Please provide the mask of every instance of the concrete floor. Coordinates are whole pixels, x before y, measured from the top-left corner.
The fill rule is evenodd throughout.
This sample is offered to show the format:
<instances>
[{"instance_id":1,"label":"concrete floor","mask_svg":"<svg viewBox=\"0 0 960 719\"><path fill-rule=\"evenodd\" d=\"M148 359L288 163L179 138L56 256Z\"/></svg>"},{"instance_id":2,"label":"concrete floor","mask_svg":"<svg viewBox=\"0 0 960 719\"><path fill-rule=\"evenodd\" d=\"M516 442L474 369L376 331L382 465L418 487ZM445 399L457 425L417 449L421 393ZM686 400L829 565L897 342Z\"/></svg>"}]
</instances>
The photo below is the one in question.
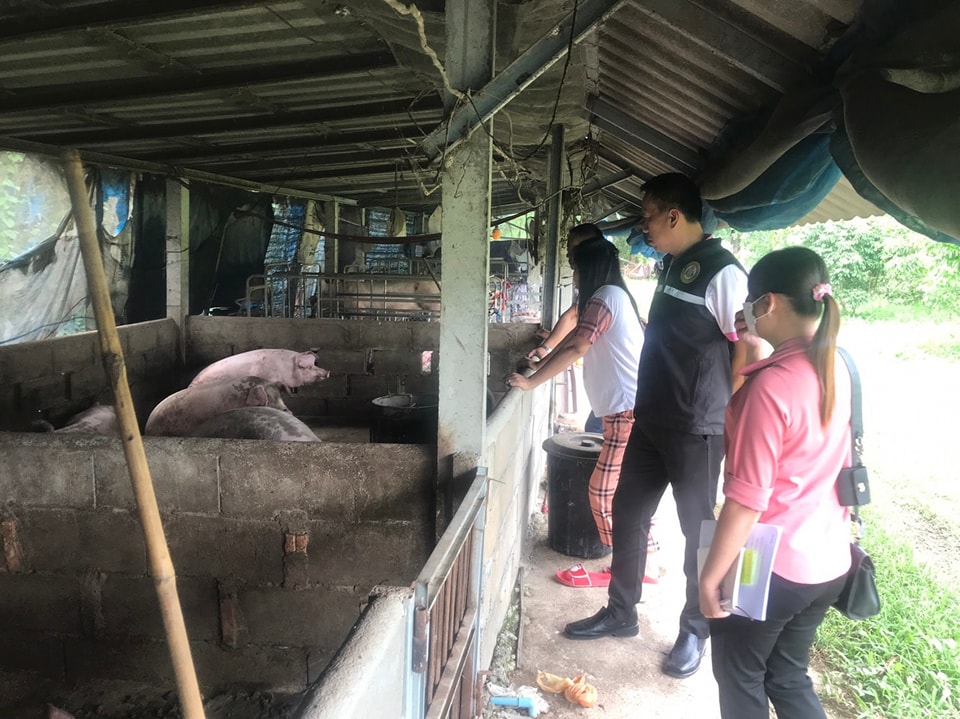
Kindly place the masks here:
<instances>
[{"instance_id":1,"label":"concrete floor","mask_svg":"<svg viewBox=\"0 0 960 719\"><path fill-rule=\"evenodd\" d=\"M643 600L639 606L641 632L639 637L573 641L561 634L565 623L592 615L606 603L606 588L568 588L555 580L554 571L581 562L591 571L599 571L610 558L583 560L556 552L548 546L545 516L534 521L532 546L524 561L519 663L509 677L512 686L536 686L537 670L571 678L584 672L598 691L598 704L589 710L567 702L562 696L540 692L550 705L549 716L557 718L599 716L615 719L696 717L700 719L719 719L715 685L710 668L709 648L700 671L684 681L664 676L659 668L676 637L678 613L683 601L682 543L672 498L666 496L657 515L657 535L662 550L651 557L660 570L660 584L645 585ZM502 711L504 717L520 715L513 712Z\"/></svg>"},{"instance_id":2,"label":"concrete floor","mask_svg":"<svg viewBox=\"0 0 960 719\"><path fill-rule=\"evenodd\" d=\"M523 560L523 588L518 666L506 675L513 690L523 685L536 687L537 670L572 678L584 672L598 691L598 703L590 710L568 702L562 695L539 692L549 705L548 718L603 717L610 719L657 719L719 719L717 688L712 675L709 643L699 672L681 681L662 674L661 665L676 639L679 613L683 603L682 538L672 496L667 492L656 515L656 535L662 549L652 557L652 564L659 572L659 585L645 585L639 609L640 636L631 638L607 638L585 641L568 640L561 631L567 622L590 616L607 603L606 588L571 588L560 584L554 577L555 571L581 562L589 571L600 571L610 557L588 560L564 555L549 548L546 515L534 517L530 547ZM510 718L527 715L508 709L493 710L487 705L484 716ZM827 719L840 719L845 716L827 708Z\"/></svg>"}]
</instances>

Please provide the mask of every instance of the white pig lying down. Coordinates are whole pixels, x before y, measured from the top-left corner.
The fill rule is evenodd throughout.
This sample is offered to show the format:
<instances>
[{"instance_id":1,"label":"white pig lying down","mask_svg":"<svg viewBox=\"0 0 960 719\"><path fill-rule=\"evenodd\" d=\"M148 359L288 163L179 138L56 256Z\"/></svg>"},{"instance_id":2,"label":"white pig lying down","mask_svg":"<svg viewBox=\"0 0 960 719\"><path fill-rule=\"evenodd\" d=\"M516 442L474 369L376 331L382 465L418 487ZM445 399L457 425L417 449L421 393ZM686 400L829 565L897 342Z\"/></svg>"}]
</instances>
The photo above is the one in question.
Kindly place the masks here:
<instances>
[{"instance_id":1,"label":"white pig lying down","mask_svg":"<svg viewBox=\"0 0 960 719\"><path fill-rule=\"evenodd\" d=\"M289 412L281 398L281 391L277 384L260 377L249 376L241 378L226 379L190 387L170 395L158 404L151 413L145 425L145 435L165 435L188 436L202 423L220 413L243 407L268 407L284 412Z\"/></svg>"},{"instance_id":2,"label":"white pig lying down","mask_svg":"<svg viewBox=\"0 0 960 719\"><path fill-rule=\"evenodd\" d=\"M109 405L95 405L70 417L61 428L57 429L49 421L40 419L31 422L31 431L40 432L72 433L117 436L119 432L119 425L114 407Z\"/></svg>"},{"instance_id":3,"label":"white pig lying down","mask_svg":"<svg viewBox=\"0 0 960 719\"><path fill-rule=\"evenodd\" d=\"M115 408L109 405L96 405L71 417L64 426L55 431L61 433L80 433L113 436L117 436L120 431Z\"/></svg>"},{"instance_id":4,"label":"white pig lying down","mask_svg":"<svg viewBox=\"0 0 960 719\"><path fill-rule=\"evenodd\" d=\"M268 407L243 407L218 414L195 428L191 435L197 437L240 439L256 439L278 441L316 442L320 440L307 425L289 413Z\"/></svg>"},{"instance_id":5,"label":"white pig lying down","mask_svg":"<svg viewBox=\"0 0 960 719\"><path fill-rule=\"evenodd\" d=\"M261 377L278 384L288 390L329 378L329 371L319 366L319 359L315 351L299 352L283 349L260 349L245 352L222 359L204 368L191 382L191 387L223 379L253 376Z\"/></svg>"}]
</instances>

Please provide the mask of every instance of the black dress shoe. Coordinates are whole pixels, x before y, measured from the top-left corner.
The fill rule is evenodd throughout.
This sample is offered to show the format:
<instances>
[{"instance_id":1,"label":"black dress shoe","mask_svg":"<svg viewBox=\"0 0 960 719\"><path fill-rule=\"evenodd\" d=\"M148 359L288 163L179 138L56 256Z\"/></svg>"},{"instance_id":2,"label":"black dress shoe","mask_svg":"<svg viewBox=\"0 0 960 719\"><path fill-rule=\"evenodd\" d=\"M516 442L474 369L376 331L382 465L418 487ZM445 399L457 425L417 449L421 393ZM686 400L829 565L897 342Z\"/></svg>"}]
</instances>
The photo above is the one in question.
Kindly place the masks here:
<instances>
[{"instance_id":1,"label":"black dress shoe","mask_svg":"<svg viewBox=\"0 0 960 719\"><path fill-rule=\"evenodd\" d=\"M627 637L637 636L639 632L638 622L635 618L630 621L616 620L605 606L594 615L588 618L567 624L565 628L565 634L568 638L581 640L601 638L606 636Z\"/></svg>"},{"instance_id":2,"label":"black dress shoe","mask_svg":"<svg viewBox=\"0 0 960 719\"><path fill-rule=\"evenodd\" d=\"M663 668L663 673L676 678L685 678L691 676L698 670L705 651L707 639L698 637L692 633L680 632L674 646L668 656Z\"/></svg>"}]
</instances>

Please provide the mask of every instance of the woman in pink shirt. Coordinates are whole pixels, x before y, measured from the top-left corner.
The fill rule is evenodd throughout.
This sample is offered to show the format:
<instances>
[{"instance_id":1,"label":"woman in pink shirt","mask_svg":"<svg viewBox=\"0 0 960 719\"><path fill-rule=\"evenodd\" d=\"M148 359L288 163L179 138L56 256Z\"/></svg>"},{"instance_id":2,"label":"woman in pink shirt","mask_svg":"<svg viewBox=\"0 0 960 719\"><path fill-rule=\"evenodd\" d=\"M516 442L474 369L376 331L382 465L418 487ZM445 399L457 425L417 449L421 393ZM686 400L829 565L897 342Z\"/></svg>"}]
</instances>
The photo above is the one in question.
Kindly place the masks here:
<instances>
[{"instance_id":1,"label":"woman in pink shirt","mask_svg":"<svg viewBox=\"0 0 960 719\"><path fill-rule=\"evenodd\" d=\"M769 699L781 719L823 719L825 715L808 675L809 649L828 608L840 594L850 562L849 512L836 498L837 473L850 462L850 378L836 352L839 313L822 259L808 248L792 247L763 256L749 273L748 294L743 313L745 330L775 347L772 356L743 369L747 381L729 402L725 420L725 499L709 554L700 577L700 609L711 621L712 659L723 719L769 719ZM782 526L782 536L773 567L766 621L757 621L725 612L720 606L720 581L736 559L755 522Z\"/></svg>"}]
</instances>

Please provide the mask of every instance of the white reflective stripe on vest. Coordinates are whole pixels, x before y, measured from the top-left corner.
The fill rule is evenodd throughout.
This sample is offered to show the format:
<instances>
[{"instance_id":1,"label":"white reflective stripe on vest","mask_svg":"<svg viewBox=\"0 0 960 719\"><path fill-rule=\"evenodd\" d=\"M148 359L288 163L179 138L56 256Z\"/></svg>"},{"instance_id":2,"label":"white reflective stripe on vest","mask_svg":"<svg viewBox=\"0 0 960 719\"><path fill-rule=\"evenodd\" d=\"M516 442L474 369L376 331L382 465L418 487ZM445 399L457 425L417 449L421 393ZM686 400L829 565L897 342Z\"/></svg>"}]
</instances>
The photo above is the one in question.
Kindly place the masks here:
<instances>
[{"instance_id":1,"label":"white reflective stripe on vest","mask_svg":"<svg viewBox=\"0 0 960 719\"><path fill-rule=\"evenodd\" d=\"M682 301L696 305L705 306L706 303L704 297L688 293L670 286L665 286L663 290L664 293Z\"/></svg>"}]
</instances>

